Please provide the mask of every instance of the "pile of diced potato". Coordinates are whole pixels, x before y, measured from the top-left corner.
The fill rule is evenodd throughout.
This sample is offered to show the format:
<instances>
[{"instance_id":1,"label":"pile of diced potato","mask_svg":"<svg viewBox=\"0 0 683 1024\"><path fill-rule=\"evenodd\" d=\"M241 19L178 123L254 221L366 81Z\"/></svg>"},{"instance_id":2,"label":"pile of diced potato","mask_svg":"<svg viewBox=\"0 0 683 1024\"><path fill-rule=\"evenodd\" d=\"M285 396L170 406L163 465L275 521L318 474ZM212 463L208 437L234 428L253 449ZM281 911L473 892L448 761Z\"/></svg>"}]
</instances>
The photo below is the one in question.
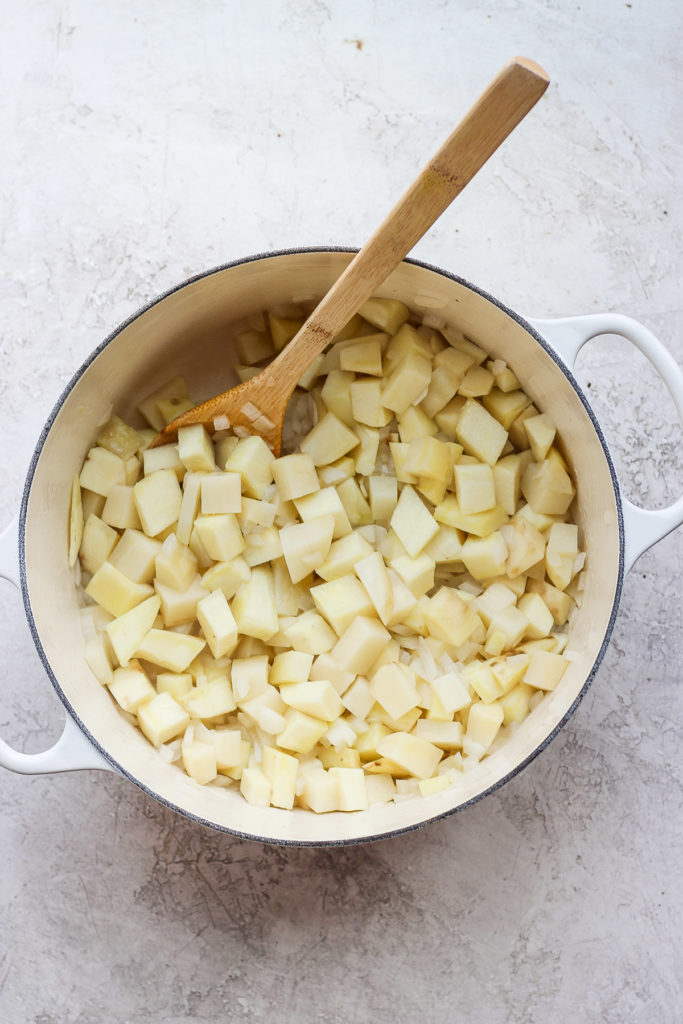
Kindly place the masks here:
<instances>
[{"instance_id":1,"label":"pile of diced potato","mask_svg":"<svg viewBox=\"0 0 683 1024\"><path fill-rule=\"evenodd\" d=\"M289 406L290 453L276 459L262 438L220 428L212 438L202 425L181 428L177 444L148 448L157 431L192 403L183 379L172 380L138 407L147 427L133 428L114 415L100 433L72 487L69 563L80 562L86 661L96 677L164 759L201 784L238 785L246 801L261 806L347 812L448 788L501 745L566 671L567 623L580 596L583 559L570 509L575 492L549 416L535 408L510 369L444 323L417 321L400 301L372 298L306 373ZM248 379L297 333L304 315L271 313L238 333L239 377Z\"/></svg>"}]
</instances>

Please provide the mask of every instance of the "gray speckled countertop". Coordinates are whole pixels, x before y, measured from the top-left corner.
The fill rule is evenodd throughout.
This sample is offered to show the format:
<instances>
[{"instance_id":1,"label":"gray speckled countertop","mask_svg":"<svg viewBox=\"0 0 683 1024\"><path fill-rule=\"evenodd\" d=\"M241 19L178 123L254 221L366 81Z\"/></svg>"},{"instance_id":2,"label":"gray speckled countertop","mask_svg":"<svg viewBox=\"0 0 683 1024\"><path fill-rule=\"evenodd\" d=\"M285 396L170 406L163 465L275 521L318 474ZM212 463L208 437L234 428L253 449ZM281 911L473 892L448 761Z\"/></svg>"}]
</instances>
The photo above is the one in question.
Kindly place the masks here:
<instances>
[{"instance_id":1,"label":"gray speckled countertop","mask_svg":"<svg viewBox=\"0 0 683 1024\"><path fill-rule=\"evenodd\" d=\"M538 108L414 252L473 281L525 314L544 317L605 310L629 313L655 331L683 363L681 165L683 157L682 14L677 0L590 3L346 0L169 0L165 2L28 0L6 7L0 42L1 259L0 270L1 524L16 512L28 463L43 423L66 381L101 338L145 300L194 272L248 253L295 245L360 243L504 60L520 51L548 68L554 83ZM0 1019L8 1024L108 1024L112 1022L416 1022L672 1024L681 1020L681 919L682 531L644 555L627 579L612 644L588 695L558 738L520 775L474 808L420 831L370 846L323 850L266 847L214 834L171 813L119 778L96 772L29 778L0 771ZM682 484L681 429L664 387L643 358L624 342L602 338L580 357L579 372L604 426L628 495L652 507L675 499ZM18 598L3 583L1 736L32 752L59 736L64 714L38 662Z\"/></svg>"}]
</instances>

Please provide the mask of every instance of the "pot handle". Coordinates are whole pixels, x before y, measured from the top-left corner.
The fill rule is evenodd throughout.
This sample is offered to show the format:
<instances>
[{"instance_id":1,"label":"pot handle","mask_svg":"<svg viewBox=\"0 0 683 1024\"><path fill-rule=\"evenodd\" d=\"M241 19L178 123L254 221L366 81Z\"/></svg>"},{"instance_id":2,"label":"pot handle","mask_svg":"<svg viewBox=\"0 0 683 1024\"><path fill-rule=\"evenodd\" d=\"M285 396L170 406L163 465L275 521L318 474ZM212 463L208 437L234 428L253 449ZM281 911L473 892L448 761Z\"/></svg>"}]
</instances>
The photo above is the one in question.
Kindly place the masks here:
<instances>
[{"instance_id":1,"label":"pot handle","mask_svg":"<svg viewBox=\"0 0 683 1024\"><path fill-rule=\"evenodd\" d=\"M580 349L590 340L600 335L609 334L621 336L636 346L648 359L658 371L671 394L680 416L683 421L683 371L666 347L644 326L637 321L624 315L606 313L551 320L530 320L531 324L550 344L572 371ZM625 572L629 571L642 553L683 523L683 495L675 503L663 509L649 510L641 508L622 496L622 503L625 537Z\"/></svg>"},{"instance_id":2,"label":"pot handle","mask_svg":"<svg viewBox=\"0 0 683 1024\"><path fill-rule=\"evenodd\" d=\"M102 769L115 770L105 759L86 737L71 716L67 714L64 729L60 737L52 747L40 753L28 754L15 750L0 738L0 765L17 773L28 775L70 771L82 769ZM20 589L18 517L0 535L0 576Z\"/></svg>"}]
</instances>

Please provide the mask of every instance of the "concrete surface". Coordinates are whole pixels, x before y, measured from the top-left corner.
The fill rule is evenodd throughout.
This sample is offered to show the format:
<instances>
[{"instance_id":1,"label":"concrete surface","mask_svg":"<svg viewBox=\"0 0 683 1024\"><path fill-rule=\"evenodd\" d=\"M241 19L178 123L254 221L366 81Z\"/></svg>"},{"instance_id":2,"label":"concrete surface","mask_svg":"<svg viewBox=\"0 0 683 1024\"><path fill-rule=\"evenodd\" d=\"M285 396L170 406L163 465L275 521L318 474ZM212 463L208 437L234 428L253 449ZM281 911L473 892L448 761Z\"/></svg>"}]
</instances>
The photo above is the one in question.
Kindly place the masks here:
<instances>
[{"instance_id":1,"label":"concrete surface","mask_svg":"<svg viewBox=\"0 0 683 1024\"><path fill-rule=\"evenodd\" d=\"M96 344L143 301L194 272L244 254L300 244L359 244L500 65L516 51L546 65L554 82L540 106L416 250L417 256L462 274L528 315L548 316L607 310L629 313L651 327L683 363L681 166L683 138L680 5L673 0L442 2L298 0L112 2L4 0L0 53L1 248L0 313L2 469L0 523L17 510L26 469L41 427L66 381ZM175 816L117 777L86 773L28 779L0 771L0 1019L8 1024L95 1024L150 1021L347 1022L661 1022L681 1021L681 788L682 536L679 530L642 558L628 579L612 645L589 694L559 737L523 774L472 809L419 832L371 846L325 851L270 848L222 837ZM674 499L682 488L681 431L664 386L628 344L604 338L581 357L580 376L596 404L629 495L651 507ZM34 752L59 735L63 715L37 660L17 596L2 585L2 736Z\"/></svg>"}]
</instances>

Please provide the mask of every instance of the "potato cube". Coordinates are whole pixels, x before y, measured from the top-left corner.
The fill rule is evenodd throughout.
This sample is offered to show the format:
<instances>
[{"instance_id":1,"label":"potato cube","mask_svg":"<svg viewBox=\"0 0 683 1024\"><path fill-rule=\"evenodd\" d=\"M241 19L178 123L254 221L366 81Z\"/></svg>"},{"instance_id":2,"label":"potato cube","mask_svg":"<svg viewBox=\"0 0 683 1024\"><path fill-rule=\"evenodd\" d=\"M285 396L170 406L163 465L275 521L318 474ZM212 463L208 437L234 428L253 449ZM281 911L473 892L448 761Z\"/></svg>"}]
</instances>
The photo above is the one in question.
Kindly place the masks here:
<instances>
[{"instance_id":1,"label":"potato cube","mask_svg":"<svg viewBox=\"0 0 683 1024\"><path fill-rule=\"evenodd\" d=\"M445 483L449 480L452 472L453 464L452 453L447 444L433 437L429 436L416 439L410 442L403 469L408 473L420 477L425 477Z\"/></svg>"},{"instance_id":2,"label":"potato cube","mask_svg":"<svg viewBox=\"0 0 683 1024\"><path fill-rule=\"evenodd\" d=\"M82 566L88 572L94 575L103 563L111 556L118 539L118 533L105 523L97 515L90 513L85 522L79 553Z\"/></svg>"},{"instance_id":3,"label":"potato cube","mask_svg":"<svg viewBox=\"0 0 683 1024\"><path fill-rule=\"evenodd\" d=\"M410 405L421 400L429 385L431 377L431 359L425 354L415 351L410 351L396 366L389 375L381 397L382 405L399 415L407 410Z\"/></svg>"},{"instance_id":4,"label":"potato cube","mask_svg":"<svg viewBox=\"0 0 683 1024\"><path fill-rule=\"evenodd\" d=\"M428 358L431 365L432 351L429 339L423 336L418 329L409 324L405 323L389 341L384 350L383 363L385 377L390 375L395 369L406 357L414 355Z\"/></svg>"},{"instance_id":5,"label":"potato cube","mask_svg":"<svg viewBox=\"0 0 683 1024\"><path fill-rule=\"evenodd\" d=\"M116 668L113 672L112 680L109 685L110 691L123 710L132 714L136 714L141 704L153 698L156 692L148 677L139 666L135 665L128 668Z\"/></svg>"},{"instance_id":6,"label":"potato cube","mask_svg":"<svg viewBox=\"0 0 683 1024\"><path fill-rule=\"evenodd\" d=\"M152 628L138 645L135 653L137 657L151 662L173 672L182 673L205 646L206 640L175 632Z\"/></svg>"},{"instance_id":7,"label":"potato cube","mask_svg":"<svg viewBox=\"0 0 683 1024\"><path fill-rule=\"evenodd\" d=\"M276 459L272 464L273 477L281 499L287 501L303 497L319 490L320 484L313 461L309 455L302 453L295 453Z\"/></svg>"},{"instance_id":8,"label":"potato cube","mask_svg":"<svg viewBox=\"0 0 683 1024\"><path fill-rule=\"evenodd\" d=\"M453 469L455 482L456 495L461 512L468 515L489 510L496 505L496 496L494 480L494 473L491 467L485 463L475 464L456 464Z\"/></svg>"},{"instance_id":9,"label":"potato cube","mask_svg":"<svg viewBox=\"0 0 683 1024\"><path fill-rule=\"evenodd\" d=\"M178 700L186 694L192 689L193 683L191 674L187 673L169 673L159 672L156 678L156 688L158 693L168 692L174 699Z\"/></svg>"},{"instance_id":10,"label":"potato cube","mask_svg":"<svg viewBox=\"0 0 683 1024\"><path fill-rule=\"evenodd\" d=\"M109 562L104 562L96 572L85 589L86 593L102 607L116 617L122 615L152 595L153 591L151 585L135 583Z\"/></svg>"},{"instance_id":11,"label":"potato cube","mask_svg":"<svg viewBox=\"0 0 683 1024\"><path fill-rule=\"evenodd\" d=\"M354 478L350 478L337 485L336 489L349 520L350 524L354 527L371 523L372 519L369 505L362 493L357 482Z\"/></svg>"},{"instance_id":12,"label":"potato cube","mask_svg":"<svg viewBox=\"0 0 683 1024\"><path fill-rule=\"evenodd\" d=\"M490 747L498 732L504 717L503 709L499 702L486 704L479 702L472 705L469 710L466 733L467 738L480 745L486 750Z\"/></svg>"},{"instance_id":13,"label":"potato cube","mask_svg":"<svg viewBox=\"0 0 683 1024\"><path fill-rule=\"evenodd\" d=\"M216 752L213 744L196 741L188 744L182 743L182 755L183 765L188 776L201 785L207 784L217 778L217 769Z\"/></svg>"},{"instance_id":14,"label":"potato cube","mask_svg":"<svg viewBox=\"0 0 683 1024\"><path fill-rule=\"evenodd\" d=\"M442 503L435 508L434 517L437 522L479 537L485 537L502 526L509 518L502 508L496 506L484 512L466 514L461 511L455 495L448 495Z\"/></svg>"},{"instance_id":15,"label":"potato cube","mask_svg":"<svg viewBox=\"0 0 683 1024\"><path fill-rule=\"evenodd\" d=\"M377 328L390 334L395 334L399 328L408 318L409 310L403 303L395 299L374 297L365 301L359 310L360 316Z\"/></svg>"},{"instance_id":16,"label":"potato cube","mask_svg":"<svg viewBox=\"0 0 683 1024\"><path fill-rule=\"evenodd\" d=\"M185 380L181 377L175 377L165 383L138 405L138 409L150 426L157 433L163 429L165 423L158 409L158 401L176 398L188 399L188 390Z\"/></svg>"},{"instance_id":17,"label":"potato cube","mask_svg":"<svg viewBox=\"0 0 683 1024\"><path fill-rule=\"evenodd\" d=\"M170 468L155 472L136 483L132 489L136 506L145 535L154 537L177 521L180 513L183 495L175 473Z\"/></svg>"},{"instance_id":18,"label":"potato cube","mask_svg":"<svg viewBox=\"0 0 683 1024\"><path fill-rule=\"evenodd\" d=\"M202 584L208 592L220 589L228 600L234 597L241 585L247 582L252 574L250 568L243 557L239 555L228 561L220 562L208 569L202 576Z\"/></svg>"},{"instance_id":19,"label":"potato cube","mask_svg":"<svg viewBox=\"0 0 683 1024\"><path fill-rule=\"evenodd\" d=\"M240 791L247 802L255 806L262 807L268 807L271 800L271 787L268 780L260 768L256 767L247 767L242 771L240 785Z\"/></svg>"},{"instance_id":20,"label":"potato cube","mask_svg":"<svg viewBox=\"0 0 683 1024\"><path fill-rule=\"evenodd\" d=\"M200 481L201 507L201 514L241 513L242 509L241 484L241 476L237 472L208 472Z\"/></svg>"},{"instance_id":21,"label":"potato cube","mask_svg":"<svg viewBox=\"0 0 683 1024\"><path fill-rule=\"evenodd\" d=\"M334 487L326 487L315 492L294 500L294 504L303 523L330 515L334 518L333 541L351 533L351 527L348 516L337 491Z\"/></svg>"},{"instance_id":22,"label":"potato cube","mask_svg":"<svg viewBox=\"0 0 683 1024\"><path fill-rule=\"evenodd\" d=\"M461 558L470 575L477 580L489 579L495 576L502 575L505 571L508 549L502 533L498 531L494 531L485 538L468 537L462 547Z\"/></svg>"},{"instance_id":23,"label":"potato cube","mask_svg":"<svg viewBox=\"0 0 683 1024\"><path fill-rule=\"evenodd\" d=\"M167 444L154 449L147 449L142 453L143 465L143 474L147 476L162 469L172 469L180 482L184 478L186 471L185 467L179 458L177 445Z\"/></svg>"},{"instance_id":24,"label":"potato cube","mask_svg":"<svg viewBox=\"0 0 683 1024\"><path fill-rule=\"evenodd\" d=\"M375 428L385 427L391 420L393 414L384 406L382 380L375 378L362 378L351 382L350 387L351 414L352 422Z\"/></svg>"},{"instance_id":25,"label":"potato cube","mask_svg":"<svg viewBox=\"0 0 683 1024\"><path fill-rule=\"evenodd\" d=\"M523 677L523 682L537 689L548 691L554 690L564 674L569 665L569 661L565 656L548 651L537 649L531 652L530 656L529 665Z\"/></svg>"},{"instance_id":26,"label":"potato cube","mask_svg":"<svg viewBox=\"0 0 683 1024\"><path fill-rule=\"evenodd\" d=\"M346 629L332 649L332 659L343 671L364 675L373 665L391 638L389 632L377 619L359 616ZM335 682L330 675L331 682Z\"/></svg>"},{"instance_id":27,"label":"potato cube","mask_svg":"<svg viewBox=\"0 0 683 1024\"><path fill-rule=\"evenodd\" d=\"M138 723L143 733L154 746L159 747L162 743L166 743L183 732L189 723L189 715L174 699L169 693L161 693L139 706L138 711Z\"/></svg>"},{"instance_id":28,"label":"potato cube","mask_svg":"<svg viewBox=\"0 0 683 1024\"><path fill-rule=\"evenodd\" d=\"M425 623L431 636L436 637L457 647L465 643L481 624L480 620L472 608L452 589L443 586L431 599L425 599L426 603L423 612Z\"/></svg>"},{"instance_id":29,"label":"potato cube","mask_svg":"<svg viewBox=\"0 0 683 1024\"><path fill-rule=\"evenodd\" d=\"M103 685L111 683L113 677L111 656L107 638L101 634L95 634L86 640L83 651L84 659L98 681Z\"/></svg>"},{"instance_id":30,"label":"potato cube","mask_svg":"<svg viewBox=\"0 0 683 1024\"><path fill-rule=\"evenodd\" d=\"M233 599L231 609L241 634L267 641L278 631L278 619L275 601L275 591L272 572L268 566L257 566L252 569L250 579L240 587Z\"/></svg>"},{"instance_id":31,"label":"potato cube","mask_svg":"<svg viewBox=\"0 0 683 1024\"><path fill-rule=\"evenodd\" d=\"M565 590L574 574L573 569L578 552L578 528L575 524L554 523L549 531L547 547L545 553L545 563L547 574L552 584L560 590Z\"/></svg>"},{"instance_id":32,"label":"potato cube","mask_svg":"<svg viewBox=\"0 0 683 1024\"><path fill-rule=\"evenodd\" d=\"M502 694L502 690L488 662L472 661L461 671L464 680L484 703L488 704L499 698Z\"/></svg>"},{"instance_id":33,"label":"potato cube","mask_svg":"<svg viewBox=\"0 0 683 1024\"><path fill-rule=\"evenodd\" d=\"M271 685L289 684L308 680L313 660L313 655L304 652L286 651L275 656L268 678Z\"/></svg>"},{"instance_id":34,"label":"potato cube","mask_svg":"<svg viewBox=\"0 0 683 1024\"><path fill-rule=\"evenodd\" d=\"M115 654L120 665L126 667L136 650L151 628L160 608L160 599L156 595L148 598L122 615L117 617L105 627Z\"/></svg>"},{"instance_id":35,"label":"potato cube","mask_svg":"<svg viewBox=\"0 0 683 1024\"><path fill-rule=\"evenodd\" d=\"M295 336L303 325L304 321L302 317L290 316L281 316L268 312L268 321L272 340L276 351L281 351Z\"/></svg>"},{"instance_id":36,"label":"potato cube","mask_svg":"<svg viewBox=\"0 0 683 1024\"><path fill-rule=\"evenodd\" d=\"M538 639L549 635L554 625L554 619L552 613L538 593L526 593L519 598L517 607L527 618L529 622L525 635L528 639Z\"/></svg>"},{"instance_id":37,"label":"potato cube","mask_svg":"<svg viewBox=\"0 0 683 1024\"><path fill-rule=\"evenodd\" d=\"M343 705L351 714L360 719L365 719L375 701L374 696L370 688L369 682L364 676L357 676L354 682L343 694L341 700ZM377 754L373 754L373 759L376 755Z\"/></svg>"},{"instance_id":38,"label":"potato cube","mask_svg":"<svg viewBox=\"0 0 683 1024\"><path fill-rule=\"evenodd\" d=\"M262 757L262 771L271 786L271 794L270 801L273 806L289 809L293 807L296 791L296 782L299 766L298 759L271 746L264 746Z\"/></svg>"},{"instance_id":39,"label":"potato cube","mask_svg":"<svg viewBox=\"0 0 683 1024\"><path fill-rule=\"evenodd\" d=\"M290 645L298 652L316 655L330 651L336 642L337 637L334 631L322 617L315 611L309 610L290 620L282 632Z\"/></svg>"},{"instance_id":40,"label":"potato cube","mask_svg":"<svg viewBox=\"0 0 683 1024\"><path fill-rule=\"evenodd\" d=\"M117 484L111 487L107 496L101 517L104 522L113 527L120 530L130 529L139 529L141 525L134 500L133 489L129 486Z\"/></svg>"},{"instance_id":41,"label":"potato cube","mask_svg":"<svg viewBox=\"0 0 683 1024\"><path fill-rule=\"evenodd\" d=\"M292 582L296 583L302 580L325 561L331 546L335 525L334 515L325 515L319 518L311 519L307 522L284 527L279 531L283 554Z\"/></svg>"},{"instance_id":42,"label":"potato cube","mask_svg":"<svg viewBox=\"0 0 683 1024\"><path fill-rule=\"evenodd\" d=\"M310 593L319 612L325 617L337 634L341 635L344 631L357 616L372 616L375 610L372 601L363 585L353 576L349 575L312 587Z\"/></svg>"},{"instance_id":43,"label":"potato cube","mask_svg":"<svg viewBox=\"0 0 683 1024\"><path fill-rule=\"evenodd\" d=\"M201 424L194 424L184 427L180 427L178 431L178 453L180 460L188 471L210 473L216 468L214 448L210 437L205 427Z\"/></svg>"},{"instance_id":44,"label":"potato cube","mask_svg":"<svg viewBox=\"0 0 683 1024\"><path fill-rule=\"evenodd\" d=\"M355 673L341 668L328 652L322 652L315 658L310 671L310 678L330 681L338 694L342 697L355 678Z\"/></svg>"},{"instance_id":45,"label":"potato cube","mask_svg":"<svg viewBox=\"0 0 683 1024\"><path fill-rule=\"evenodd\" d=\"M513 722L521 722L526 718L529 712L529 702L532 695L537 692L534 688L524 684L519 684L512 689L502 697L500 698L499 703L503 710L503 724L507 725Z\"/></svg>"},{"instance_id":46,"label":"potato cube","mask_svg":"<svg viewBox=\"0 0 683 1024\"><path fill-rule=\"evenodd\" d=\"M495 657L504 650L514 648L523 638L528 627L528 621L521 611L512 605L499 610L492 614L487 633L486 652Z\"/></svg>"},{"instance_id":47,"label":"potato cube","mask_svg":"<svg viewBox=\"0 0 683 1024\"><path fill-rule=\"evenodd\" d=\"M455 721L439 721L435 719L421 719L416 722L413 734L444 750L456 750L462 746L463 726L461 722ZM445 775L440 778L446 778L447 785L449 781Z\"/></svg>"},{"instance_id":48,"label":"potato cube","mask_svg":"<svg viewBox=\"0 0 683 1024\"><path fill-rule=\"evenodd\" d=\"M137 530L127 529L112 552L109 558L110 563L122 572L135 583L148 583L154 579L155 571L155 559L161 549L160 542L149 537Z\"/></svg>"},{"instance_id":49,"label":"potato cube","mask_svg":"<svg viewBox=\"0 0 683 1024\"><path fill-rule=\"evenodd\" d=\"M245 540L244 559L250 567L275 561L282 556L282 547L278 528L273 527L268 527L247 533Z\"/></svg>"},{"instance_id":50,"label":"potato cube","mask_svg":"<svg viewBox=\"0 0 683 1024\"><path fill-rule=\"evenodd\" d=\"M281 686L280 695L285 704L315 718L330 722L335 721L343 712L343 705L335 689L328 680L308 680L300 682L291 683Z\"/></svg>"},{"instance_id":51,"label":"potato cube","mask_svg":"<svg viewBox=\"0 0 683 1024\"><path fill-rule=\"evenodd\" d=\"M183 487L180 511L178 515L178 521L176 529L176 535L179 542L185 545L189 544L194 522L199 511L201 492L201 481L203 474L186 473L183 482Z\"/></svg>"},{"instance_id":52,"label":"potato cube","mask_svg":"<svg viewBox=\"0 0 683 1024\"><path fill-rule=\"evenodd\" d=\"M398 429L401 444L408 444L412 441L421 438L432 436L438 433L439 429L435 422L418 406L410 406L398 417Z\"/></svg>"},{"instance_id":53,"label":"potato cube","mask_svg":"<svg viewBox=\"0 0 683 1024\"><path fill-rule=\"evenodd\" d=\"M418 706L419 697L416 685L415 673L407 666L399 662L395 662L381 667L373 676L370 681L370 689L376 700L387 712L390 717L395 720L401 717Z\"/></svg>"},{"instance_id":54,"label":"potato cube","mask_svg":"<svg viewBox=\"0 0 683 1024\"><path fill-rule=\"evenodd\" d=\"M423 738L404 732L396 732L387 736L378 743L378 751L381 757L387 757L402 768L411 776L418 778L430 778L434 773L444 753L440 749Z\"/></svg>"},{"instance_id":55,"label":"potato cube","mask_svg":"<svg viewBox=\"0 0 683 1024\"><path fill-rule=\"evenodd\" d=\"M403 489L396 507L390 521L391 526L397 535L406 551L411 557L415 558L438 531L438 524L410 485L406 485Z\"/></svg>"},{"instance_id":56,"label":"potato cube","mask_svg":"<svg viewBox=\"0 0 683 1024\"><path fill-rule=\"evenodd\" d=\"M371 615L374 609L385 625L389 624L394 612L394 600L392 584L382 557L378 551L373 553L361 559L355 564L354 569L365 590L370 598L371 604L368 610L358 613ZM333 584L326 584L323 586L330 586Z\"/></svg>"},{"instance_id":57,"label":"potato cube","mask_svg":"<svg viewBox=\"0 0 683 1024\"><path fill-rule=\"evenodd\" d=\"M550 515L562 515L568 510L575 493L571 479L564 466L561 458L555 449L551 448L546 458L541 462L533 462L527 467L522 480L521 488L525 498L535 512Z\"/></svg>"},{"instance_id":58,"label":"potato cube","mask_svg":"<svg viewBox=\"0 0 683 1024\"><path fill-rule=\"evenodd\" d=\"M207 720L221 716L235 710L236 704L231 685L227 678L216 678L204 684L194 687L180 698L181 703L190 716Z\"/></svg>"},{"instance_id":59,"label":"potato cube","mask_svg":"<svg viewBox=\"0 0 683 1024\"><path fill-rule=\"evenodd\" d=\"M527 586L528 591L540 594L552 614L556 625L562 625L566 623L574 606L574 601L570 595L543 580L529 580Z\"/></svg>"},{"instance_id":60,"label":"potato cube","mask_svg":"<svg viewBox=\"0 0 683 1024\"><path fill-rule=\"evenodd\" d=\"M389 338L384 332L358 339L351 345L344 347L340 354L340 366L342 370L378 377L382 377L382 346Z\"/></svg>"},{"instance_id":61,"label":"potato cube","mask_svg":"<svg viewBox=\"0 0 683 1024\"><path fill-rule=\"evenodd\" d=\"M238 642L238 632L237 625L223 592L218 589L208 596L201 599L196 605L196 615L204 636L215 659L232 654Z\"/></svg>"},{"instance_id":62,"label":"potato cube","mask_svg":"<svg viewBox=\"0 0 683 1024\"><path fill-rule=\"evenodd\" d=\"M356 434L352 431L333 413L328 411L302 440L299 445L302 452L309 455L316 467L334 462L356 447L358 440Z\"/></svg>"},{"instance_id":63,"label":"potato cube","mask_svg":"<svg viewBox=\"0 0 683 1024\"><path fill-rule=\"evenodd\" d=\"M526 519L519 517L513 521L500 527L500 532L504 538L508 549L508 553L505 566L505 573L512 579L522 574L538 563L544 557L545 547L545 540L542 534Z\"/></svg>"},{"instance_id":64,"label":"potato cube","mask_svg":"<svg viewBox=\"0 0 683 1024\"><path fill-rule=\"evenodd\" d=\"M500 456L507 440L507 431L487 410L476 401L468 399L463 407L457 422L455 433L456 439L464 448L467 453L476 457L481 461L493 466Z\"/></svg>"},{"instance_id":65,"label":"potato cube","mask_svg":"<svg viewBox=\"0 0 683 1024\"><path fill-rule=\"evenodd\" d=\"M355 460L348 456L345 456L326 466L319 467L318 472L318 476L321 483L326 486L337 485L355 474Z\"/></svg>"},{"instance_id":66,"label":"potato cube","mask_svg":"<svg viewBox=\"0 0 683 1024\"><path fill-rule=\"evenodd\" d=\"M315 570L318 575L327 581L341 577L352 571L355 563L372 553L373 549L370 543L356 531L332 543L326 558Z\"/></svg>"},{"instance_id":67,"label":"potato cube","mask_svg":"<svg viewBox=\"0 0 683 1024\"><path fill-rule=\"evenodd\" d=\"M435 560L425 551L413 558L407 555L401 555L393 559L390 563L391 569L395 571L417 599L434 587Z\"/></svg>"},{"instance_id":68,"label":"potato cube","mask_svg":"<svg viewBox=\"0 0 683 1024\"><path fill-rule=\"evenodd\" d=\"M245 496L259 500L263 500L265 490L273 480L273 465L275 457L262 438L257 435L239 439L237 444L226 460L224 467L225 471L240 473L242 480L242 491Z\"/></svg>"},{"instance_id":69,"label":"potato cube","mask_svg":"<svg viewBox=\"0 0 683 1024\"><path fill-rule=\"evenodd\" d=\"M540 462L544 460L554 440L556 433L556 428L551 418L546 414L539 414L525 419L523 425L527 435L531 452L535 461Z\"/></svg>"},{"instance_id":70,"label":"potato cube","mask_svg":"<svg viewBox=\"0 0 683 1024\"><path fill-rule=\"evenodd\" d=\"M337 805L340 811L352 811L365 810L369 806L364 774L362 768L331 767L328 774L334 779L337 785Z\"/></svg>"},{"instance_id":71,"label":"potato cube","mask_svg":"<svg viewBox=\"0 0 683 1024\"><path fill-rule=\"evenodd\" d=\"M488 395L492 388L494 383L493 375L485 368L478 365L474 365L469 368L462 379L458 389L458 393L466 398L472 399Z\"/></svg>"},{"instance_id":72,"label":"potato cube","mask_svg":"<svg viewBox=\"0 0 683 1024\"><path fill-rule=\"evenodd\" d=\"M451 716L456 712L468 707L471 702L471 697L467 686L461 674L453 671L443 674L432 681L431 685L433 692L439 700L446 714Z\"/></svg>"},{"instance_id":73,"label":"potato cube","mask_svg":"<svg viewBox=\"0 0 683 1024\"><path fill-rule=\"evenodd\" d=\"M313 769L305 772L303 776L303 786L302 799L304 804L315 813L324 813L338 810L338 783L328 772L321 769Z\"/></svg>"},{"instance_id":74,"label":"potato cube","mask_svg":"<svg viewBox=\"0 0 683 1024\"><path fill-rule=\"evenodd\" d=\"M250 700L267 691L269 679L268 655L257 655L233 660L231 667L231 677L234 695L238 701Z\"/></svg>"},{"instance_id":75,"label":"potato cube","mask_svg":"<svg viewBox=\"0 0 683 1024\"><path fill-rule=\"evenodd\" d=\"M370 475L367 482L368 494L372 518L376 522L388 522L397 503L398 495L396 478L388 475Z\"/></svg>"},{"instance_id":76,"label":"potato cube","mask_svg":"<svg viewBox=\"0 0 683 1024\"><path fill-rule=\"evenodd\" d=\"M331 412L349 427L353 427L354 420L350 387L355 378L353 373L344 372L336 368L329 371L320 392L320 398L326 409Z\"/></svg>"}]
</instances>

